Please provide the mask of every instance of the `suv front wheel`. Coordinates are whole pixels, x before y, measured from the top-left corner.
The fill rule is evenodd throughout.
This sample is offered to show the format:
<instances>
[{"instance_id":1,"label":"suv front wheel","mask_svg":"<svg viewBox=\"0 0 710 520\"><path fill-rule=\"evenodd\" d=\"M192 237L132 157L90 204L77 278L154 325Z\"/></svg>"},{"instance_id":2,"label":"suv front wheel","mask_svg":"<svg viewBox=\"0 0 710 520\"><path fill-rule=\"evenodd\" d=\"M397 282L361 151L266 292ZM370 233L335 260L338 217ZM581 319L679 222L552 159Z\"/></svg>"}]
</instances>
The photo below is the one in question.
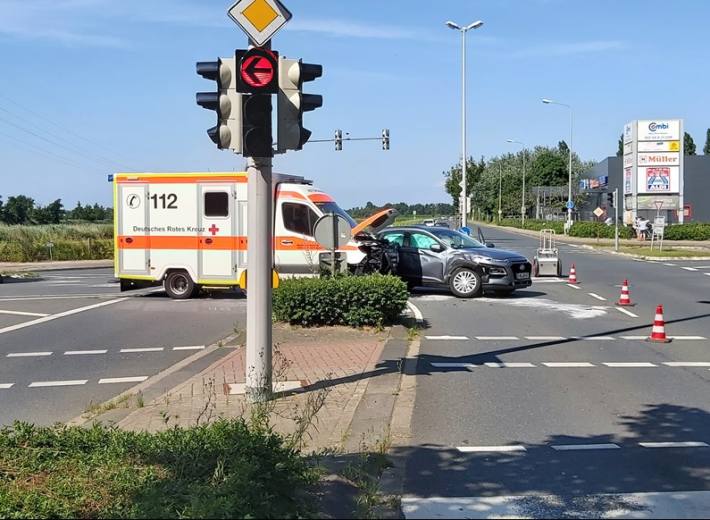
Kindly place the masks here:
<instances>
[{"instance_id":1,"label":"suv front wheel","mask_svg":"<svg viewBox=\"0 0 710 520\"><path fill-rule=\"evenodd\" d=\"M449 285L452 292L455 296L462 298L470 298L480 296L482 289L482 280L480 275L472 269L466 268L458 268L452 274L449 281Z\"/></svg>"}]
</instances>

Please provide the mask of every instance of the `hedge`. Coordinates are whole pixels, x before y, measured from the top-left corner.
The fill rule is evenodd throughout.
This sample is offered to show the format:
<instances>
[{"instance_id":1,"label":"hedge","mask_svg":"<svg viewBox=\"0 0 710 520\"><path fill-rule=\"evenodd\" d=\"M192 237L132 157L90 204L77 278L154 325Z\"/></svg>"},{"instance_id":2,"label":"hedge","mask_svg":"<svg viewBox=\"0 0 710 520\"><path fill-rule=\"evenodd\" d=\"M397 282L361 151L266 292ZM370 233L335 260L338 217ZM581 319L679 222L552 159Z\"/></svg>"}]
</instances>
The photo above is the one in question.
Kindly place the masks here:
<instances>
[{"instance_id":1,"label":"hedge","mask_svg":"<svg viewBox=\"0 0 710 520\"><path fill-rule=\"evenodd\" d=\"M685 224L677 224L668 226L665 230L665 234L664 239L669 240L710 240L710 223L687 223Z\"/></svg>"},{"instance_id":2,"label":"hedge","mask_svg":"<svg viewBox=\"0 0 710 520\"><path fill-rule=\"evenodd\" d=\"M405 282L394 276L377 274L365 276L351 276L315 278L298 278L283 280L273 296L273 313L276 320L309 327L314 326L347 325L352 327L373 326L381 326L395 321L405 308L409 295Z\"/></svg>"},{"instance_id":3,"label":"hedge","mask_svg":"<svg viewBox=\"0 0 710 520\"><path fill-rule=\"evenodd\" d=\"M183 429L176 428L160 433L135 433L98 425L89 428L58 426L47 428L20 423L0 429L0 518L285 518L304 517L312 512L302 501L303 491L317 480L314 471L297 451L287 448L282 438L272 432L250 426L241 420L220 420L212 424Z\"/></svg>"}]
</instances>

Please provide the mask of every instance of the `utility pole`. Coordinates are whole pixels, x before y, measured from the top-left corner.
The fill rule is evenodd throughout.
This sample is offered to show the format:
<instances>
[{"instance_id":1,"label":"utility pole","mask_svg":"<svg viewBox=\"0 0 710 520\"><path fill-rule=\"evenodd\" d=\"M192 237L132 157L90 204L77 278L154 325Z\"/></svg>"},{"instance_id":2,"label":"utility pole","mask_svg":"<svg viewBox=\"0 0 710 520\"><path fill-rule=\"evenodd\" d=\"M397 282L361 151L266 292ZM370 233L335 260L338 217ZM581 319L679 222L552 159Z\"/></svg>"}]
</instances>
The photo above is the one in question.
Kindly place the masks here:
<instances>
[{"instance_id":1,"label":"utility pole","mask_svg":"<svg viewBox=\"0 0 710 520\"><path fill-rule=\"evenodd\" d=\"M614 197L615 219L615 251L618 252L619 250L619 212L618 208L619 200L619 191L617 187L614 192Z\"/></svg>"},{"instance_id":2,"label":"utility pole","mask_svg":"<svg viewBox=\"0 0 710 520\"><path fill-rule=\"evenodd\" d=\"M502 165L499 161L499 181L498 214L498 222L500 225L502 214Z\"/></svg>"}]
</instances>

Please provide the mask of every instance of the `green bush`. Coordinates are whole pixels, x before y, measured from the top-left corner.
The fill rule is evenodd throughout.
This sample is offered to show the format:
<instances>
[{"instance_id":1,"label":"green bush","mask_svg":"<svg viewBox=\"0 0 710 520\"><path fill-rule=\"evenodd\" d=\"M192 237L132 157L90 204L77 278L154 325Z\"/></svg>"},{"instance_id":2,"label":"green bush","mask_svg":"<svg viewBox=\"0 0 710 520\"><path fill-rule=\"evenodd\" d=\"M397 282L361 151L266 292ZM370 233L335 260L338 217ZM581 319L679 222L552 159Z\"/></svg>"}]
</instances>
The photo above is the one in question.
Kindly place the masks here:
<instances>
[{"instance_id":1,"label":"green bush","mask_svg":"<svg viewBox=\"0 0 710 520\"><path fill-rule=\"evenodd\" d=\"M584 238L601 238L614 239L615 226L609 226L600 222L596 222L576 221L570 229L570 236ZM619 232L620 238L632 238L636 235L632 228L624 226L619 226Z\"/></svg>"},{"instance_id":2,"label":"green bush","mask_svg":"<svg viewBox=\"0 0 710 520\"><path fill-rule=\"evenodd\" d=\"M89 429L63 427L42 428L20 423L0 430L0 518L279 518L304 516L309 512L299 496L304 488L315 481L315 474L299 453L285 446L282 438L268 430L254 429L241 420L231 421L222 420L212 424L185 429L176 428L156 434L128 432L98 425Z\"/></svg>"},{"instance_id":3,"label":"green bush","mask_svg":"<svg viewBox=\"0 0 710 520\"><path fill-rule=\"evenodd\" d=\"M710 223L687 223L685 224L676 224L668 226L665 230L665 234L664 238L668 240L710 240Z\"/></svg>"},{"instance_id":4,"label":"green bush","mask_svg":"<svg viewBox=\"0 0 710 520\"><path fill-rule=\"evenodd\" d=\"M369 276L351 276L315 278L295 278L282 281L278 289L274 290L273 305L274 316L276 320L304 326L317 326L346 325L355 327L370 326L380 326L394 321L404 309L409 296L405 282L395 276L371 275Z\"/></svg>"}]
</instances>

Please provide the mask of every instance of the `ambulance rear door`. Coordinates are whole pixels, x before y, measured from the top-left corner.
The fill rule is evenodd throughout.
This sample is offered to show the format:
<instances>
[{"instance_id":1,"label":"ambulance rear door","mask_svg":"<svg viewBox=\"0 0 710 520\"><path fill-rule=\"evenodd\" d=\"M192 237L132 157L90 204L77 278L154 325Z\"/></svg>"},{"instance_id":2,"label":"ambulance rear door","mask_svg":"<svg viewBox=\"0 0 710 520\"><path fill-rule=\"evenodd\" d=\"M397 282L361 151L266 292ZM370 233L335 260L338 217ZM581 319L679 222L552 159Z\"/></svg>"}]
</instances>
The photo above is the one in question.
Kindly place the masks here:
<instances>
[{"instance_id":1,"label":"ambulance rear door","mask_svg":"<svg viewBox=\"0 0 710 520\"><path fill-rule=\"evenodd\" d=\"M199 196L199 234L198 277L201 282L235 280L238 251L240 247L240 237L236 234L237 228L236 193L234 183L200 183L198 192Z\"/></svg>"},{"instance_id":2,"label":"ambulance rear door","mask_svg":"<svg viewBox=\"0 0 710 520\"><path fill-rule=\"evenodd\" d=\"M146 276L150 274L149 265L149 221L148 186L144 183L119 183L117 196L118 202L117 242L118 250L118 275L126 275Z\"/></svg>"}]
</instances>

